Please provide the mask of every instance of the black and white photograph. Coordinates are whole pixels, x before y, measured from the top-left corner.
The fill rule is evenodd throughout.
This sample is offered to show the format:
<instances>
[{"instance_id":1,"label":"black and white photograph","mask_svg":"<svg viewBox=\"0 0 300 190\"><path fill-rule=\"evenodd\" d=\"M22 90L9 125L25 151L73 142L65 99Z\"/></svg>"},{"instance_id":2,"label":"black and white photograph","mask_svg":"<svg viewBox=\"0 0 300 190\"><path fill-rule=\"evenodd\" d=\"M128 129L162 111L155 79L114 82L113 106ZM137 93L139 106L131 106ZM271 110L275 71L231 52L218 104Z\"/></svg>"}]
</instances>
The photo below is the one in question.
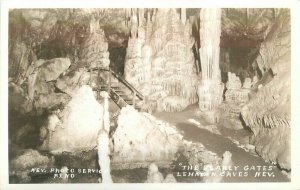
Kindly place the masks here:
<instances>
[{"instance_id":1,"label":"black and white photograph","mask_svg":"<svg viewBox=\"0 0 300 190\"><path fill-rule=\"evenodd\" d=\"M7 184L3 190L10 189L10 185L15 185L19 188L26 185L64 185L68 184L95 185L133 184L161 184L162 188L168 185L185 184L182 189L197 185L222 184L240 184L243 188L243 183L258 184L289 184L293 181L292 146L292 128L300 124L292 120L292 86L292 7L261 7L173 7L168 7L104 7L60 8L44 7L30 8L8 7L7 12L7 52L1 51L6 61L1 60L1 72L6 68L5 88L7 93L7 101L2 103L7 105L0 116L6 117L7 125L1 123L6 137L5 141L7 161Z\"/></svg>"}]
</instances>

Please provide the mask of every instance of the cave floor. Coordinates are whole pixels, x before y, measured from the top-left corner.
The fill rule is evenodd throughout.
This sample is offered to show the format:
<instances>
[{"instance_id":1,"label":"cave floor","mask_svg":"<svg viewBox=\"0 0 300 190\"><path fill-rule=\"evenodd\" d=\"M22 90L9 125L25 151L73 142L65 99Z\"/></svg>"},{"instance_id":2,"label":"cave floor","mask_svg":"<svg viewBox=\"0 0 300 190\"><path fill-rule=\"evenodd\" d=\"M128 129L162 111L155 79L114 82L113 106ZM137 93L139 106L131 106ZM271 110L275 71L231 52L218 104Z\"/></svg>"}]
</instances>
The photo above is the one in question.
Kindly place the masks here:
<instances>
[{"instance_id":1,"label":"cave floor","mask_svg":"<svg viewBox=\"0 0 300 190\"><path fill-rule=\"evenodd\" d=\"M200 122L204 126L208 125L204 118L199 114L197 105L191 105L188 108L181 112L172 113L166 112L157 112L152 114L157 118L176 126L185 139L189 141L202 143L208 150L216 153L220 158L225 151L230 151L232 154L233 165L241 168L236 171L231 172L231 175L223 178L223 182L288 182L291 180L285 175L275 166L269 172L275 175L268 177L269 173L265 172L266 177L255 177L255 172L258 172L258 166L272 166L271 164L267 163L255 153L247 152L232 141L233 139L240 142L240 144L247 143L251 133L250 131L244 129L234 130L223 127L224 123L220 123L216 126L221 135L213 133L205 129L198 128L196 124L190 122L190 119ZM75 168L79 167L88 168L93 168L98 167L96 160L97 160L97 153L93 151L86 155L87 159L75 157L75 158L66 155L56 157L55 167L60 168L65 165ZM143 183L147 178L147 168L136 168L138 169L116 170L111 171L115 183ZM15 158L15 153L25 148L30 148L37 149L33 142L37 142L38 134L34 135L30 133L31 141L27 137L25 143L27 147L18 147L10 146L10 158ZM74 179L70 179L67 183L96 183L100 175L80 175ZM64 183L61 180L53 179L53 175L43 175L41 176L33 177L30 183ZM182 177L175 176L177 173L173 173L177 181L188 183L202 182L201 178L197 177ZM235 176L239 172L245 172L244 167L246 167L250 168L252 166L256 166L255 170L248 171L248 176ZM160 172L165 176L170 172L168 169L160 168ZM17 179L17 181L10 179L10 183L20 183ZM111 107L112 111L114 111L118 108ZM11 123L12 127L17 124ZM33 128L32 131L39 131ZM36 119L28 118L30 119L36 121ZM18 121L23 123L26 121ZM180 158L178 162L182 162Z\"/></svg>"},{"instance_id":2,"label":"cave floor","mask_svg":"<svg viewBox=\"0 0 300 190\"><path fill-rule=\"evenodd\" d=\"M203 125L209 125L201 115L199 115L198 106L195 104L188 107L181 112L170 113L168 112L159 112L153 113L154 116L162 120L171 124L175 125L181 133L185 139L194 142L199 142L203 144L208 150L217 153L221 158L225 151L230 151L232 155L233 166L239 166L237 170L239 172L243 172L238 176L233 176L235 172L232 172L223 178L223 182L289 182L290 180L287 176L282 173L276 166L271 165L271 163L267 163L260 157L255 153L247 152L232 141L233 139L241 143L251 136L251 132L245 129L236 130L230 129L223 127L221 123L216 125L221 134L215 134L207 130L199 128L194 124L188 121L189 119L193 119L200 122ZM263 166L267 168L272 167L272 170L262 170ZM245 176L245 171L249 172L247 176ZM254 174L260 174L260 177ZM267 175L273 173L269 176ZM264 177L261 175L265 175Z\"/></svg>"}]
</instances>

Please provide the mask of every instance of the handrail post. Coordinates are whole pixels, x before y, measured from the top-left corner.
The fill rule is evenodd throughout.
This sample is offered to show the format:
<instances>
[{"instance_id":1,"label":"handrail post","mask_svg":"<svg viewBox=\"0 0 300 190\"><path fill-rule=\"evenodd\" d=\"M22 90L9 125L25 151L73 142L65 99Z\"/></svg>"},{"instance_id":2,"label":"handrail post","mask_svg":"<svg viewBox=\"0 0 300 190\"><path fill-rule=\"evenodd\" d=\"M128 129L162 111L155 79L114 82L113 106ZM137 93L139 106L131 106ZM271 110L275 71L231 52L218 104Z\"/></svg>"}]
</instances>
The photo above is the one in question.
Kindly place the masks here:
<instances>
[{"instance_id":1,"label":"handrail post","mask_svg":"<svg viewBox=\"0 0 300 190\"><path fill-rule=\"evenodd\" d=\"M133 103L133 107L135 107L135 103L136 91L133 91L133 97L132 101Z\"/></svg>"},{"instance_id":2,"label":"handrail post","mask_svg":"<svg viewBox=\"0 0 300 190\"><path fill-rule=\"evenodd\" d=\"M109 71L108 75L109 73L108 80L108 93L110 96L111 86L111 70L109 67Z\"/></svg>"}]
</instances>

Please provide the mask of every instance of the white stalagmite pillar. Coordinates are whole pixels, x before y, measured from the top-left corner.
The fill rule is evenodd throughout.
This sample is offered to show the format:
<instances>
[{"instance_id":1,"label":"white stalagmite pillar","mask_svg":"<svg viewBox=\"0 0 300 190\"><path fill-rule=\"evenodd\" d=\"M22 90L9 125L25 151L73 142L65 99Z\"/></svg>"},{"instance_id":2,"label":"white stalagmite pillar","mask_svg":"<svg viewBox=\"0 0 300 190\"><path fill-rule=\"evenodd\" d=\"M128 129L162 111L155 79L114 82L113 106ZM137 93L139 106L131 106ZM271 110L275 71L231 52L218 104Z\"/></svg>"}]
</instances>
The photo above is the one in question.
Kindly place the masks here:
<instances>
[{"instance_id":1,"label":"white stalagmite pillar","mask_svg":"<svg viewBox=\"0 0 300 190\"><path fill-rule=\"evenodd\" d=\"M202 9L200 13L200 46L201 44L200 52L201 66L202 66L207 69L202 70L202 75L203 79L212 79L221 80L221 73L219 67L219 57L220 47L221 25L221 9L217 9L215 8L213 9Z\"/></svg>"},{"instance_id":2,"label":"white stalagmite pillar","mask_svg":"<svg viewBox=\"0 0 300 190\"><path fill-rule=\"evenodd\" d=\"M181 8L181 20L184 25L186 22L186 8Z\"/></svg>"},{"instance_id":3,"label":"white stalagmite pillar","mask_svg":"<svg viewBox=\"0 0 300 190\"><path fill-rule=\"evenodd\" d=\"M110 160L109 153L110 155L109 140L110 121L108 108L109 106L109 102L108 98L109 96L107 92L101 92L101 96L104 97L103 110L103 128L100 129L98 139L98 162L101 169L102 177L102 183L113 183L110 172Z\"/></svg>"},{"instance_id":4,"label":"white stalagmite pillar","mask_svg":"<svg viewBox=\"0 0 300 190\"><path fill-rule=\"evenodd\" d=\"M222 102L222 97L224 86L221 80L221 72L219 66L220 43L221 29L221 9L213 8L209 8L205 9L201 9L200 16L200 47L199 51L201 63L202 79L201 83L198 87L199 107L201 111L212 111L210 115L213 118L210 120L217 120L213 110L215 110Z\"/></svg>"}]
</instances>

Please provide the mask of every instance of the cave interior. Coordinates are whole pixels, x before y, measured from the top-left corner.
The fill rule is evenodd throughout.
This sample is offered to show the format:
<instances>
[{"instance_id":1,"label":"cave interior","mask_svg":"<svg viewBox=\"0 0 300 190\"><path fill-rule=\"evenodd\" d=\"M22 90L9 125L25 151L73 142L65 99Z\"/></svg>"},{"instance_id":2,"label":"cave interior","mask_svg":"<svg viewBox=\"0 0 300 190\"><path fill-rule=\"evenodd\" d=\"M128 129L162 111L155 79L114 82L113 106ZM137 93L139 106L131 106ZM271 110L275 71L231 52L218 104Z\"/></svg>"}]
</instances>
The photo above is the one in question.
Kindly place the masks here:
<instances>
[{"instance_id":1,"label":"cave interior","mask_svg":"<svg viewBox=\"0 0 300 190\"><path fill-rule=\"evenodd\" d=\"M149 8L126 8L122 9L10 9L9 14L9 59L8 63L9 81L9 183L158 183L197 182L201 183L216 182L281 182L290 181L291 166L290 153L290 52L290 10L275 8L173 8L167 9ZM218 169L218 166L230 168L236 166L236 170ZM41 172L32 168L45 168Z\"/></svg>"}]
</instances>

